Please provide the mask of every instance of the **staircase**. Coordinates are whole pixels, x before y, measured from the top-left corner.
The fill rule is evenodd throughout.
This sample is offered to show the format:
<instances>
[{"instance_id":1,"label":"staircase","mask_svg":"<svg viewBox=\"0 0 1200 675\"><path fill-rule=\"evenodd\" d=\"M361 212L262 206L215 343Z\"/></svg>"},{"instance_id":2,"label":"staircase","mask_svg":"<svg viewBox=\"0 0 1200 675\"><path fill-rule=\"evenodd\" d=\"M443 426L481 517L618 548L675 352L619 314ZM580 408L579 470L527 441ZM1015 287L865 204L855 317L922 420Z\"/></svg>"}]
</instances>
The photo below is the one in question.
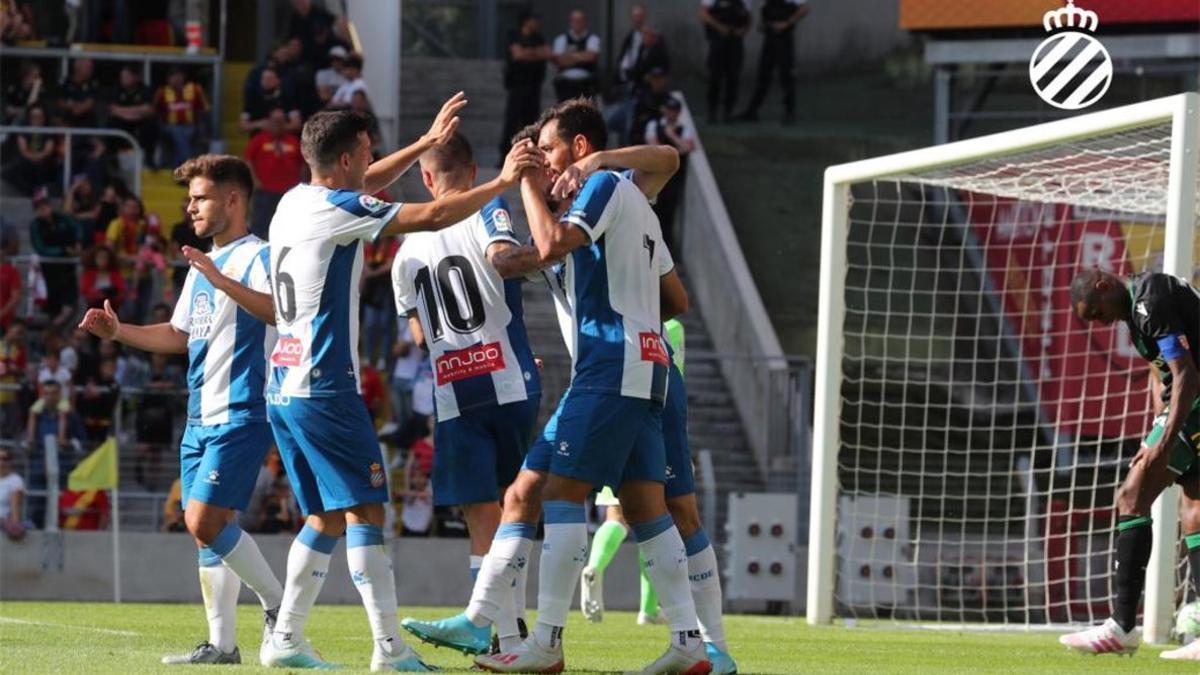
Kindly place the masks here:
<instances>
[{"instance_id":1,"label":"staircase","mask_svg":"<svg viewBox=\"0 0 1200 675\"><path fill-rule=\"evenodd\" d=\"M687 360L685 374L689 397L689 441L693 452L710 449L717 483L717 531L709 534L724 541L724 526L729 492L764 490L766 485L750 450L730 392L720 372L718 362L710 356L714 350L702 318L703 308L694 306L682 319L686 329ZM479 181L495 177L499 140L506 94L502 84L502 62L495 61L419 58L407 58L402 61L401 107L401 142L407 142L424 132L446 98L461 90L466 92L470 104L463 110L460 130L472 144L480 168ZM526 325L533 351L545 362L542 378L543 388L541 421L549 417L570 381L570 360L562 340L552 301L542 284L528 283L523 287ZM430 198L416 171L409 171L393 189L395 199L427 202ZM527 237L527 227L519 197L514 191L507 194L519 238ZM554 101L548 80L541 99L545 106Z\"/></svg>"}]
</instances>

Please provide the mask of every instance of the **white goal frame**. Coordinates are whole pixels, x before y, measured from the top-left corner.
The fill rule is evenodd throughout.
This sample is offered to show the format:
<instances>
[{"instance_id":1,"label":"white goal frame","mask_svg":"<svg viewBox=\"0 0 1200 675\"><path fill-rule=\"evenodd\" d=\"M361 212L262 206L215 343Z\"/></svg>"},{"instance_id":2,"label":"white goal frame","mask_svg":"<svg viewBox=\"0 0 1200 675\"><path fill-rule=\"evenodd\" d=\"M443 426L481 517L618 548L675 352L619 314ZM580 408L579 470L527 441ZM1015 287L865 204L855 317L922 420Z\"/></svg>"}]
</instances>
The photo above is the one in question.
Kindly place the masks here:
<instances>
[{"instance_id":1,"label":"white goal frame","mask_svg":"<svg viewBox=\"0 0 1200 675\"><path fill-rule=\"evenodd\" d=\"M853 184L886 177L916 173L996 156L1035 150L1093 136L1155 124L1172 123L1163 271L1191 279L1196 219L1197 158L1200 153L1200 93L1187 93L997 134L830 167L825 171L823 203L810 519L806 611L808 624L828 624L833 620L836 585L838 465L841 391L843 374L845 304L850 188ZM1148 567L1144 619L1144 638L1151 642L1166 642L1172 623L1178 524L1178 487L1172 487L1153 506L1153 553Z\"/></svg>"}]
</instances>

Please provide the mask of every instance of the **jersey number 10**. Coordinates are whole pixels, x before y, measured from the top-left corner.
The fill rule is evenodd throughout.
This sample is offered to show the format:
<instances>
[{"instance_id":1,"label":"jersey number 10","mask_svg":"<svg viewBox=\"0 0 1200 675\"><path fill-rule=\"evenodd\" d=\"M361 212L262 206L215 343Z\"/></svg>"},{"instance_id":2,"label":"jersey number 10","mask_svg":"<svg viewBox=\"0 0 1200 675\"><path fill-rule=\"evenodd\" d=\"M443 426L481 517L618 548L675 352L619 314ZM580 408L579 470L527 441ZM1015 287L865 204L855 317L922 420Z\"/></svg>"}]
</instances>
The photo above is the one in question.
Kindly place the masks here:
<instances>
[{"instance_id":1,"label":"jersey number 10","mask_svg":"<svg viewBox=\"0 0 1200 675\"><path fill-rule=\"evenodd\" d=\"M444 313L446 322L452 330L463 335L481 329L485 321L484 306L475 272L468 259L462 256L452 255L440 260L433 275L428 267L423 267L416 273L414 281L417 292L423 299L429 323L428 330L432 341L440 340L445 336L441 318ZM452 281L453 275L457 277L468 307L462 307ZM436 275L436 285L432 277ZM439 312L439 306L444 310Z\"/></svg>"}]
</instances>

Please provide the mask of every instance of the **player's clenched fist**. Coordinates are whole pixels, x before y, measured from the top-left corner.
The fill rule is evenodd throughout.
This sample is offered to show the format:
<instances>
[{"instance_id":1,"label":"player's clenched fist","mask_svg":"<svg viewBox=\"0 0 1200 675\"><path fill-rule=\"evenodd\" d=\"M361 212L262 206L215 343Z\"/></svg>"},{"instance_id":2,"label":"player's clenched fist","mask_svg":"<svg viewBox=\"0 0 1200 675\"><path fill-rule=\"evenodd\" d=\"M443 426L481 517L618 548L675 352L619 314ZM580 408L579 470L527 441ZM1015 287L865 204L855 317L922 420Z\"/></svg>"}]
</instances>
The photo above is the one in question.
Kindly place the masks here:
<instances>
[{"instance_id":1,"label":"player's clenched fist","mask_svg":"<svg viewBox=\"0 0 1200 675\"><path fill-rule=\"evenodd\" d=\"M505 185L510 186L516 184L520 179L523 172L530 169L541 170L544 160L541 152L530 140L526 139L514 145L507 155L499 178Z\"/></svg>"}]
</instances>

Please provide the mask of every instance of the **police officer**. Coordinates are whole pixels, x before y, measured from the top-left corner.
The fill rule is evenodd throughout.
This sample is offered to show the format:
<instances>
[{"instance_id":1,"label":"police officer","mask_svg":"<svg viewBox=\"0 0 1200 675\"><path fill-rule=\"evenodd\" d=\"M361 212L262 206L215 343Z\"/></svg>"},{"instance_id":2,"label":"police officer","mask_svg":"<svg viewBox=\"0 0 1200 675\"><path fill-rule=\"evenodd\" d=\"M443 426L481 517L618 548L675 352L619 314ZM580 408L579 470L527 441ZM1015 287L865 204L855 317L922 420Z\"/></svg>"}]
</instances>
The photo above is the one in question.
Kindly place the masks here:
<instances>
[{"instance_id":1,"label":"police officer","mask_svg":"<svg viewBox=\"0 0 1200 675\"><path fill-rule=\"evenodd\" d=\"M518 29L509 35L504 74L504 83L507 95L503 128L499 144L499 160L501 164L511 148L511 138L518 130L535 121L540 113L541 88L546 72L546 63L551 57L550 48L540 30L540 17L531 12L521 14L518 23Z\"/></svg>"},{"instance_id":2,"label":"police officer","mask_svg":"<svg viewBox=\"0 0 1200 675\"><path fill-rule=\"evenodd\" d=\"M755 90L748 108L738 119L746 121L757 121L757 112L768 92L773 71L778 70L780 83L784 93L784 125L794 124L795 116L794 42L793 34L795 24L805 17L809 11L807 0L765 0L761 12L761 28L764 34Z\"/></svg>"},{"instance_id":3,"label":"police officer","mask_svg":"<svg viewBox=\"0 0 1200 675\"><path fill-rule=\"evenodd\" d=\"M708 95L708 119L710 123L716 122L719 107L723 112L722 121L730 121L737 96L743 56L743 38L749 29L751 21L750 13L744 0L701 0L699 15L705 26L706 38L710 41L707 62L709 70ZM722 100L722 88L725 94Z\"/></svg>"}]
</instances>

